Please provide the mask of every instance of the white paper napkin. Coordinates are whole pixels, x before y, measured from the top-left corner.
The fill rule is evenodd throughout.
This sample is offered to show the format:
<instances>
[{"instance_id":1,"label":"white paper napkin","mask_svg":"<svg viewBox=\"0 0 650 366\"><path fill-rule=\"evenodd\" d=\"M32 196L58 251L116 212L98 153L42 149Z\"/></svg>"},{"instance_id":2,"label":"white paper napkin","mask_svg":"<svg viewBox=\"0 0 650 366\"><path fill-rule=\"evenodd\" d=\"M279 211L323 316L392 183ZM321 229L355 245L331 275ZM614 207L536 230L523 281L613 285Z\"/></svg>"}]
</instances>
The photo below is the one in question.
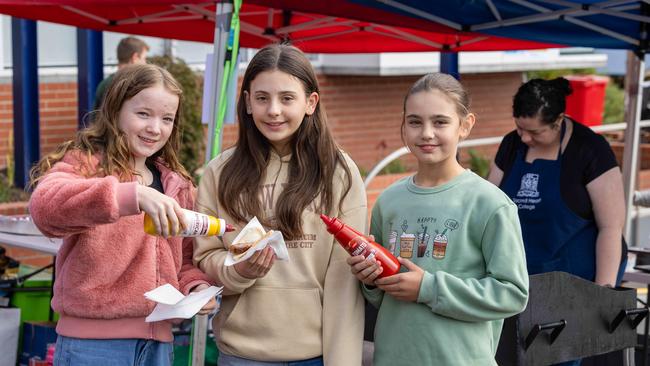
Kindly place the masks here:
<instances>
[{"instance_id":1,"label":"white paper napkin","mask_svg":"<svg viewBox=\"0 0 650 366\"><path fill-rule=\"evenodd\" d=\"M144 294L145 298L158 303L150 315L146 317L145 322L152 322L177 318L187 319L191 318L199 312L199 310L213 298L222 292L222 287L211 286L208 288L198 292L193 292L185 296L170 284L165 284Z\"/></svg>"},{"instance_id":2,"label":"white paper napkin","mask_svg":"<svg viewBox=\"0 0 650 366\"><path fill-rule=\"evenodd\" d=\"M235 260L232 253L228 252L224 264L226 266L230 266L248 259L256 252L263 249L267 246L271 246L274 250L278 260L289 260L289 254L281 232L275 230L271 235L258 242L252 249L248 250L244 256ZM256 216L240 231L233 241L233 243L237 243L245 231L250 228L259 228L264 233L266 233Z\"/></svg>"}]
</instances>

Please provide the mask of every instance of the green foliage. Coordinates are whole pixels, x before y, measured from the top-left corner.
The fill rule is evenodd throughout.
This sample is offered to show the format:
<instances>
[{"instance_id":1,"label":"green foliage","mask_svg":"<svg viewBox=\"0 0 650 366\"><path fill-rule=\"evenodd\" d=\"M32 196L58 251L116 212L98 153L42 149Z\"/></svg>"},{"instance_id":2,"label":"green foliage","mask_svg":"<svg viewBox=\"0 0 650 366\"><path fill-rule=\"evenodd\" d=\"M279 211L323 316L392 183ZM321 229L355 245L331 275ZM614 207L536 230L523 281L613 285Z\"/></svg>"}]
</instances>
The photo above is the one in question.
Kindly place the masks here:
<instances>
[{"instance_id":1,"label":"green foliage","mask_svg":"<svg viewBox=\"0 0 650 366\"><path fill-rule=\"evenodd\" d=\"M528 80L539 78L548 80L569 75L584 75L595 74L596 70L592 68L583 68L581 69L567 69L545 70L540 70L530 71L526 72L527 81Z\"/></svg>"},{"instance_id":2,"label":"green foliage","mask_svg":"<svg viewBox=\"0 0 650 366\"><path fill-rule=\"evenodd\" d=\"M361 176L361 177L365 179L369 173L369 171L365 168L362 166L358 166L359 172Z\"/></svg>"},{"instance_id":3,"label":"green foliage","mask_svg":"<svg viewBox=\"0 0 650 366\"><path fill-rule=\"evenodd\" d=\"M603 121L604 124L613 123L618 123L624 121L624 98L625 94L623 89L616 84L610 81L607 86L605 92L605 99Z\"/></svg>"},{"instance_id":4,"label":"green foliage","mask_svg":"<svg viewBox=\"0 0 650 366\"><path fill-rule=\"evenodd\" d=\"M392 161L380 171L378 175L393 174L403 173L407 171L407 169L405 165L398 159Z\"/></svg>"},{"instance_id":5,"label":"green foliage","mask_svg":"<svg viewBox=\"0 0 650 366\"><path fill-rule=\"evenodd\" d=\"M29 200L29 193L23 190L14 187L15 168L14 164L13 143L13 134L11 131L8 137L8 152L5 157L6 167L4 171L0 172L0 203L11 202L25 201Z\"/></svg>"},{"instance_id":6,"label":"green foliage","mask_svg":"<svg viewBox=\"0 0 650 366\"><path fill-rule=\"evenodd\" d=\"M13 173L8 172L8 168L6 172L0 172L0 203L12 202L27 201L29 200L29 193L23 190L16 188L13 184L13 180L8 180L8 175L12 175Z\"/></svg>"},{"instance_id":7,"label":"green foliage","mask_svg":"<svg viewBox=\"0 0 650 366\"><path fill-rule=\"evenodd\" d=\"M199 79L195 72L190 69L184 61L178 58L173 59L168 56L155 56L147 58L148 62L162 67L169 71L181 85L183 90L183 112L181 117L183 129L182 130L182 142L179 157L180 161L190 174L194 175L195 181L198 177L196 171L201 167L204 160L205 148L203 127L201 121L201 103L202 91Z\"/></svg>"},{"instance_id":8,"label":"green foliage","mask_svg":"<svg viewBox=\"0 0 650 366\"><path fill-rule=\"evenodd\" d=\"M469 149L468 153L470 157L470 169L478 175L484 178L488 177L490 166L490 160L486 158L480 153L473 149Z\"/></svg>"},{"instance_id":9,"label":"green foliage","mask_svg":"<svg viewBox=\"0 0 650 366\"><path fill-rule=\"evenodd\" d=\"M8 152L6 158L6 162L7 180L13 184L15 176L15 166L13 150L13 131L10 131L8 138Z\"/></svg>"}]
</instances>

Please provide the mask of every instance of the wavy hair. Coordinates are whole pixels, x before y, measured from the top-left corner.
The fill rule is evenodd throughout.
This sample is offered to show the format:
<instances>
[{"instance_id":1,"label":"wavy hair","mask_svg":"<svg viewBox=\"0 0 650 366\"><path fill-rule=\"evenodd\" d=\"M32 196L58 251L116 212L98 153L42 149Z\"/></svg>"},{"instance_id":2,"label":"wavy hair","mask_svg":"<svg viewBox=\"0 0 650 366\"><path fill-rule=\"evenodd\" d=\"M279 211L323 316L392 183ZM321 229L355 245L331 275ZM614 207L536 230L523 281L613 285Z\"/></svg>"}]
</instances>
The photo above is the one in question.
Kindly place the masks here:
<instances>
[{"instance_id":1,"label":"wavy hair","mask_svg":"<svg viewBox=\"0 0 650 366\"><path fill-rule=\"evenodd\" d=\"M160 157L168 168L174 171L191 181L191 177L180 163L177 153L180 147L181 139L181 122L182 90L179 84L167 70L155 65L130 65L117 72L108 88L104 102L99 110L95 111L94 122L88 127L77 132L75 139L63 143L53 152L42 158L32 169L30 173L30 187L35 187L43 176L53 165L62 160L66 153L76 150L86 154L89 162L92 155L101 154L99 167L92 167L82 164L78 167L79 173L86 177L115 175L122 181L129 181L139 174L131 166L131 153L124 132L119 129L119 115L124 102L132 98L143 90L161 84L171 93L179 97L179 106L174 119L174 124L170 137L164 146L147 160L152 161Z\"/></svg>"}]
</instances>

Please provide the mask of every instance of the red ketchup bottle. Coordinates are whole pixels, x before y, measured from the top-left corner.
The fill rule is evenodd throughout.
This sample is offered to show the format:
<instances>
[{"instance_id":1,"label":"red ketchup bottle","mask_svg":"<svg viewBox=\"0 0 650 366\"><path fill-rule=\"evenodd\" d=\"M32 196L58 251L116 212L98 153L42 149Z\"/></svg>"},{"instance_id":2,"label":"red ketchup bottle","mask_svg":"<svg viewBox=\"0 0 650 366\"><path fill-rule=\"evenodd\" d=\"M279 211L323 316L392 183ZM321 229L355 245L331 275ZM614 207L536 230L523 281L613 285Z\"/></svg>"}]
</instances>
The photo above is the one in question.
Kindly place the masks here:
<instances>
[{"instance_id":1,"label":"red ketchup bottle","mask_svg":"<svg viewBox=\"0 0 650 366\"><path fill-rule=\"evenodd\" d=\"M331 218L321 213L320 217L327 227L328 232L334 235L336 239L350 255L354 256L361 255L368 259L376 259L384 270L379 276L379 278L393 275L398 273L400 268L400 264L395 256L394 256L385 248L344 223L337 218Z\"/></svg>"}]
</instances>

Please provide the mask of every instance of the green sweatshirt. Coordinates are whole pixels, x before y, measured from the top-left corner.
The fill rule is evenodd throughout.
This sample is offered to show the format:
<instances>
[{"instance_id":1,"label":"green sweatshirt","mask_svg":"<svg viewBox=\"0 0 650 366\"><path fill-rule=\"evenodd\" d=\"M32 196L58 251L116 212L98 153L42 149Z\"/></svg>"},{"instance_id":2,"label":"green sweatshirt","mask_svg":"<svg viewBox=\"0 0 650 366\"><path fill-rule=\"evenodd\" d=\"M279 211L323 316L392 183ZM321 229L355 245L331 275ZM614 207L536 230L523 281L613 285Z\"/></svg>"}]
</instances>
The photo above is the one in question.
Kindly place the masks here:
<instances>
[{"instance_id":1,"label":"green sweatshirt","mask_svg":"<svg viewBox=\"0 0 650 366\"><path fill-rule=\"evenodd\" d=\"M286 241L290 261L276 261L266 276L258 279L247 279L238 274L233 266L223 266L228 247L239 232L226 233L223 237L197 237L194 253L194 261L204 272L225 286L222 308L213 321L214 332L220 352L257 361L293 361L307 359L323 355L325 366L359 366L361 362L364 320L364 303L358 283L346 262L349 255L326 230L318 213L310 205L303 213L303 236L298 240ZM347 184L340 165L334 173L334 206L332 214L354 227L364 231L367 224L367 210L365 190L357 168L353 161L344 154L352 176L352 185L339 210L343 189ZM222 205L217 199L217 191L222 167L232 154L232 149L226 151L209 163L200 181L196 210L220 217L242 229L245 223L235 221L226 214ZM262 182L260 197L266 219L275 216L274 208L288 178L289 156L280 157L272 152Z\"/></svg>"},{"instance_id":2,"label":"green sweatshirt","mask_svg":"<svg viewBox=\"0 0 650 366\"><path fill-rule=\"evenodd\" d=\"M504 318L517 314L525 308L528 296L528 278L517 208L504 193L495 186L469 171L465 171L446 184L432 188L417 187L411 177L404 178L386 189L377 200L372 212L371 231L377 241L396 254L409 259L425 271L416 302L403 302L383 293L380 289L369 289L362 285L364 295L379 311L375 332L375 348L374 365L451 365L476 366L497 365L494 359Z\"/></svg>"}]
</instances>

